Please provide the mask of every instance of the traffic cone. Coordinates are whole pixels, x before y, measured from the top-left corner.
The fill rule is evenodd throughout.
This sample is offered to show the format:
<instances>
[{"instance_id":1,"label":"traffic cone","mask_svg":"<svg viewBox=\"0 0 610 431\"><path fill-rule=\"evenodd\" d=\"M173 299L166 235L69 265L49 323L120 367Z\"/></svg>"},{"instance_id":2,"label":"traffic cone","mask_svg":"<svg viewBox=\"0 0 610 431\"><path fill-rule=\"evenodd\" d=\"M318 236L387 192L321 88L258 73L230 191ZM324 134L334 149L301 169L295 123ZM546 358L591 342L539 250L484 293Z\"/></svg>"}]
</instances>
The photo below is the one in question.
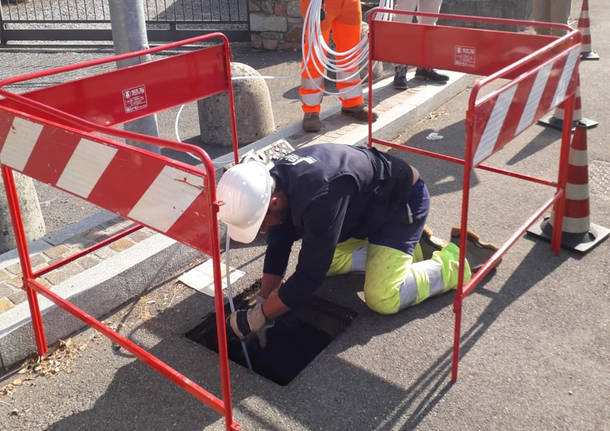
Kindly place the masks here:
<instances>
[{"instance_id":1,"label":"traffic cone","mask_svg":"<svg viewBox=\"0 0 610 431\"><path fill-rule=\"evenodd\" d=\"M586 252L607 237L610 233L610 229L590 223L588 175L588 161L586 127L578 125L571 141L569 153L566 191L565 208L562 226L562 238L561 243L564 248L581 252ZM555 216L554 211L550 217L546 217L538 227L529 228L528 233L551 241Z\"/></svg>"},{"instance_id":2,"label":"traffic cone","mask_svg":"<svg viewBox=\"0 0 610 431\"><path fill-rule=\"evenodd\" d=\"M582 105L580 91L580 84L576 90L575 95L574 110L573 114L572 131L574 131L577 125L587 128L591 128L600 124L596 121L588 118L583 118L582 113ZM563 104L562 104L557 107L552 115L540 119L538 123L544 126L551 127L556 129L563 130L563 122L565 115Z\"/></svg>"},{"instance_id":3,"label":"traffic cone","mask_svg":"<svg viewBox=\"0 0 610 431\"><path fill-rule=\"evenodd\" d=\"M598 54L592 51L591 43L590 24L589 13L588 8L588 0L583 0L582 8L578 23L578 29L581 33L583 38L582 42L581 55L581 60L599 60L600 58Z\"/></svg>"}]
</instances>

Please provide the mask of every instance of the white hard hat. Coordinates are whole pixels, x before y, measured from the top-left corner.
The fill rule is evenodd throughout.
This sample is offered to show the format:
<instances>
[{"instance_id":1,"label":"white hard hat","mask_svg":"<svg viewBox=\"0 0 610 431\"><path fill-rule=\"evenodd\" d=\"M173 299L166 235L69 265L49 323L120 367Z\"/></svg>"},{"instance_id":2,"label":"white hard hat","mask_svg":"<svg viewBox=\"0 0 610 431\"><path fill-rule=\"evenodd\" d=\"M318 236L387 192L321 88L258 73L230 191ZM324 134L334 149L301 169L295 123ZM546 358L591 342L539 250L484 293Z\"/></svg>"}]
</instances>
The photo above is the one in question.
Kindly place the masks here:
<instances>
[{"instance_id":1,"label":"white hard hat","mask_svg":"<svg viewBox=\"0 0 610 431\"><path fill-rule=\"evenodd\" d=\"M221 176L217 189L218 200L225 202L219 209L219 217L228 227L228 233L233 240L243 243L249 243L253 241L259 230L267 211L271 195L272 179L265 165L256 161L241 163L231 168Z\"/></svg>"}]
</instances>

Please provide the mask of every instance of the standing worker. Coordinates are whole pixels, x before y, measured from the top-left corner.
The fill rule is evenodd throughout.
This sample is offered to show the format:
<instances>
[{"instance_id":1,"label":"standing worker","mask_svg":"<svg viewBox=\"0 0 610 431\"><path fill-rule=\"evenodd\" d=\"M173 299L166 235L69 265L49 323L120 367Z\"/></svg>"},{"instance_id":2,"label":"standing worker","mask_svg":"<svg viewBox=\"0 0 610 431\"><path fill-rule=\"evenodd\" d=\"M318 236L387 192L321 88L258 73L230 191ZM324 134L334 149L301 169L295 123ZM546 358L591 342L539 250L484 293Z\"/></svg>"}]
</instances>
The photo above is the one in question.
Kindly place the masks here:
<instances>
[{"instance_id":1,"label":"standing worker","mask_svg":"<svg viewBox=\"0 0 610 431\"><path fill-rule=\"evenodd\" d=\"M417 9L418 12L435 13L439 13L442 4L442 0L396 0L394 9L413 12ZM415 77L437 82L446 82L449 78L447 75L441 74L431 68L417 67ZM408 88L406 77L407 65L399 65L395 67L395 74L393 84L395 89L403 90ZM437 17L425 17L421 16L416 19L421 24L436 25ZM412 22L414 16L394 14L394 20L400 22Z\"/></svg>"},{"instance_id":2,"label":"standing worker","mask_svg":"<svg viewBox=\"0 0 610 431\"><path fill-rule=\"evenodd\" d=\"M264 328L266 323L293 308L319 288L326 276L345 274L354 271L365 271L364 292L367 306L380 314L392 314L432 296L456 288L458 279L459 229L452 229L452 243L433 243L428 231L424 238L422 234L429 209L429 193L417 170L402 160L374 149L333 144L318 144L299 149L276 162L270 171L260 162L243 163L228 170L219 181L218 198L225 203L220 208L219 217L228 227L228 233L232 239L244 243L252 242L259 231L267 233L267 249L265 255L261 290L256 305L248 310L236 310L229 318L230 327L241 339ZM465 282L498 248L480 241L477 236L469 232L467 261L464 270ZM299 239L303 239L295 273L283 282L292 246ZM419 246L420 238L427 241L426 247Z\"/></svg>"},{"instance_id":3,"label":"standing worker","mask_svg":"<svg viewBox=\"0 0 610 431\"><path fill-rule=\"evenodd\" d=\"M320 20L321 30L324 41L328 44L331 31L337 52L346 52L352 49L360 42L362 14L360 0L323 0ZM308 56L308 38L317 36L307 34L307 27L304 27L305 43L303 47L303 56L300 93L304 115L302 125L305 132L318 132L321 128L321 123L319 115L323 98L324 80L320 71L326 70L316 55ZM342 107L342 113L348 115L361 122L368 122L368 111L365 107L360 77L356 74L357 66L337 73L337 86ZM304 18L311 0L301 0L301 12ZM377 119L377 114L373 112L373 121ZM339 65L342 57L338 56L337 61ZM351 81L345 81L348 77Z\"/></svg>"}]
</instances>

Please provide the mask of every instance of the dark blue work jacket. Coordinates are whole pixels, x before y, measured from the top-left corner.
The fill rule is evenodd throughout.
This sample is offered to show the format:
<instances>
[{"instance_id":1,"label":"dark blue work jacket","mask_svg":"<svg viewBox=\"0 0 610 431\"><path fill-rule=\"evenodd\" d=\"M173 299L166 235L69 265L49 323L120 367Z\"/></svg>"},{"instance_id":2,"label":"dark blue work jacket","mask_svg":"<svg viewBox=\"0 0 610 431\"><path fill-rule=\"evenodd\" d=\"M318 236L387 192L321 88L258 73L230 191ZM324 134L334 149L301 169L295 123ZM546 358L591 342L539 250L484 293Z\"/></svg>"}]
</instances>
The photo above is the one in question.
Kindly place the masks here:
<instances>
[{"instance_id":1,"label":"dark blue work jacket","mask_svg":"<svg viewBox=\"0 0 610 431\"><path fill-rule=\"evenodd\" d=\"M284 276L293 243L302 237L302 244L295 272L279 290L280 299L291 308L321 285L330 266L337 243L352 238L365 238L379 228L393 212L403 211L408 201L413 178L412 169L406 162L373 149L335 144L317 144L297 150L277 162L270 172L279 188L287 194L289 210L285 222L268 230L264 272L280 276Z\"/></svg>"}]
</instances>

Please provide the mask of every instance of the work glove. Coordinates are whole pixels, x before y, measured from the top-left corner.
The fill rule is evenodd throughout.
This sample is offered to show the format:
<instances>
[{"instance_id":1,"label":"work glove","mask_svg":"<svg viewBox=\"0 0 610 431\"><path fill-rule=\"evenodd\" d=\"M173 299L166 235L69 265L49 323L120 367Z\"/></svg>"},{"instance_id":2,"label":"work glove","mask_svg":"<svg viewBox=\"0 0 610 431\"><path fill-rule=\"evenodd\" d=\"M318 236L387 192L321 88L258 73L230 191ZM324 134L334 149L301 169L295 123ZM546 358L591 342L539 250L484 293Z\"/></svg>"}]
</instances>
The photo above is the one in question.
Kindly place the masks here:
<instances>
[{"instance_id":1,"label":"work glove","mask_svg":"<svg viewBox=\"0 0 610 431\"><path fill-rule=\"evenodd\" d=\"M272 326L267 320L262 310L262 304L260 303L247 310L237 310L229 315L229 324L231 328L240 340L244 340L255 334L259 335L259 343L263 349L266 344L266 337L264 333L268 327Z\"/></svg>"}]
</instances>

